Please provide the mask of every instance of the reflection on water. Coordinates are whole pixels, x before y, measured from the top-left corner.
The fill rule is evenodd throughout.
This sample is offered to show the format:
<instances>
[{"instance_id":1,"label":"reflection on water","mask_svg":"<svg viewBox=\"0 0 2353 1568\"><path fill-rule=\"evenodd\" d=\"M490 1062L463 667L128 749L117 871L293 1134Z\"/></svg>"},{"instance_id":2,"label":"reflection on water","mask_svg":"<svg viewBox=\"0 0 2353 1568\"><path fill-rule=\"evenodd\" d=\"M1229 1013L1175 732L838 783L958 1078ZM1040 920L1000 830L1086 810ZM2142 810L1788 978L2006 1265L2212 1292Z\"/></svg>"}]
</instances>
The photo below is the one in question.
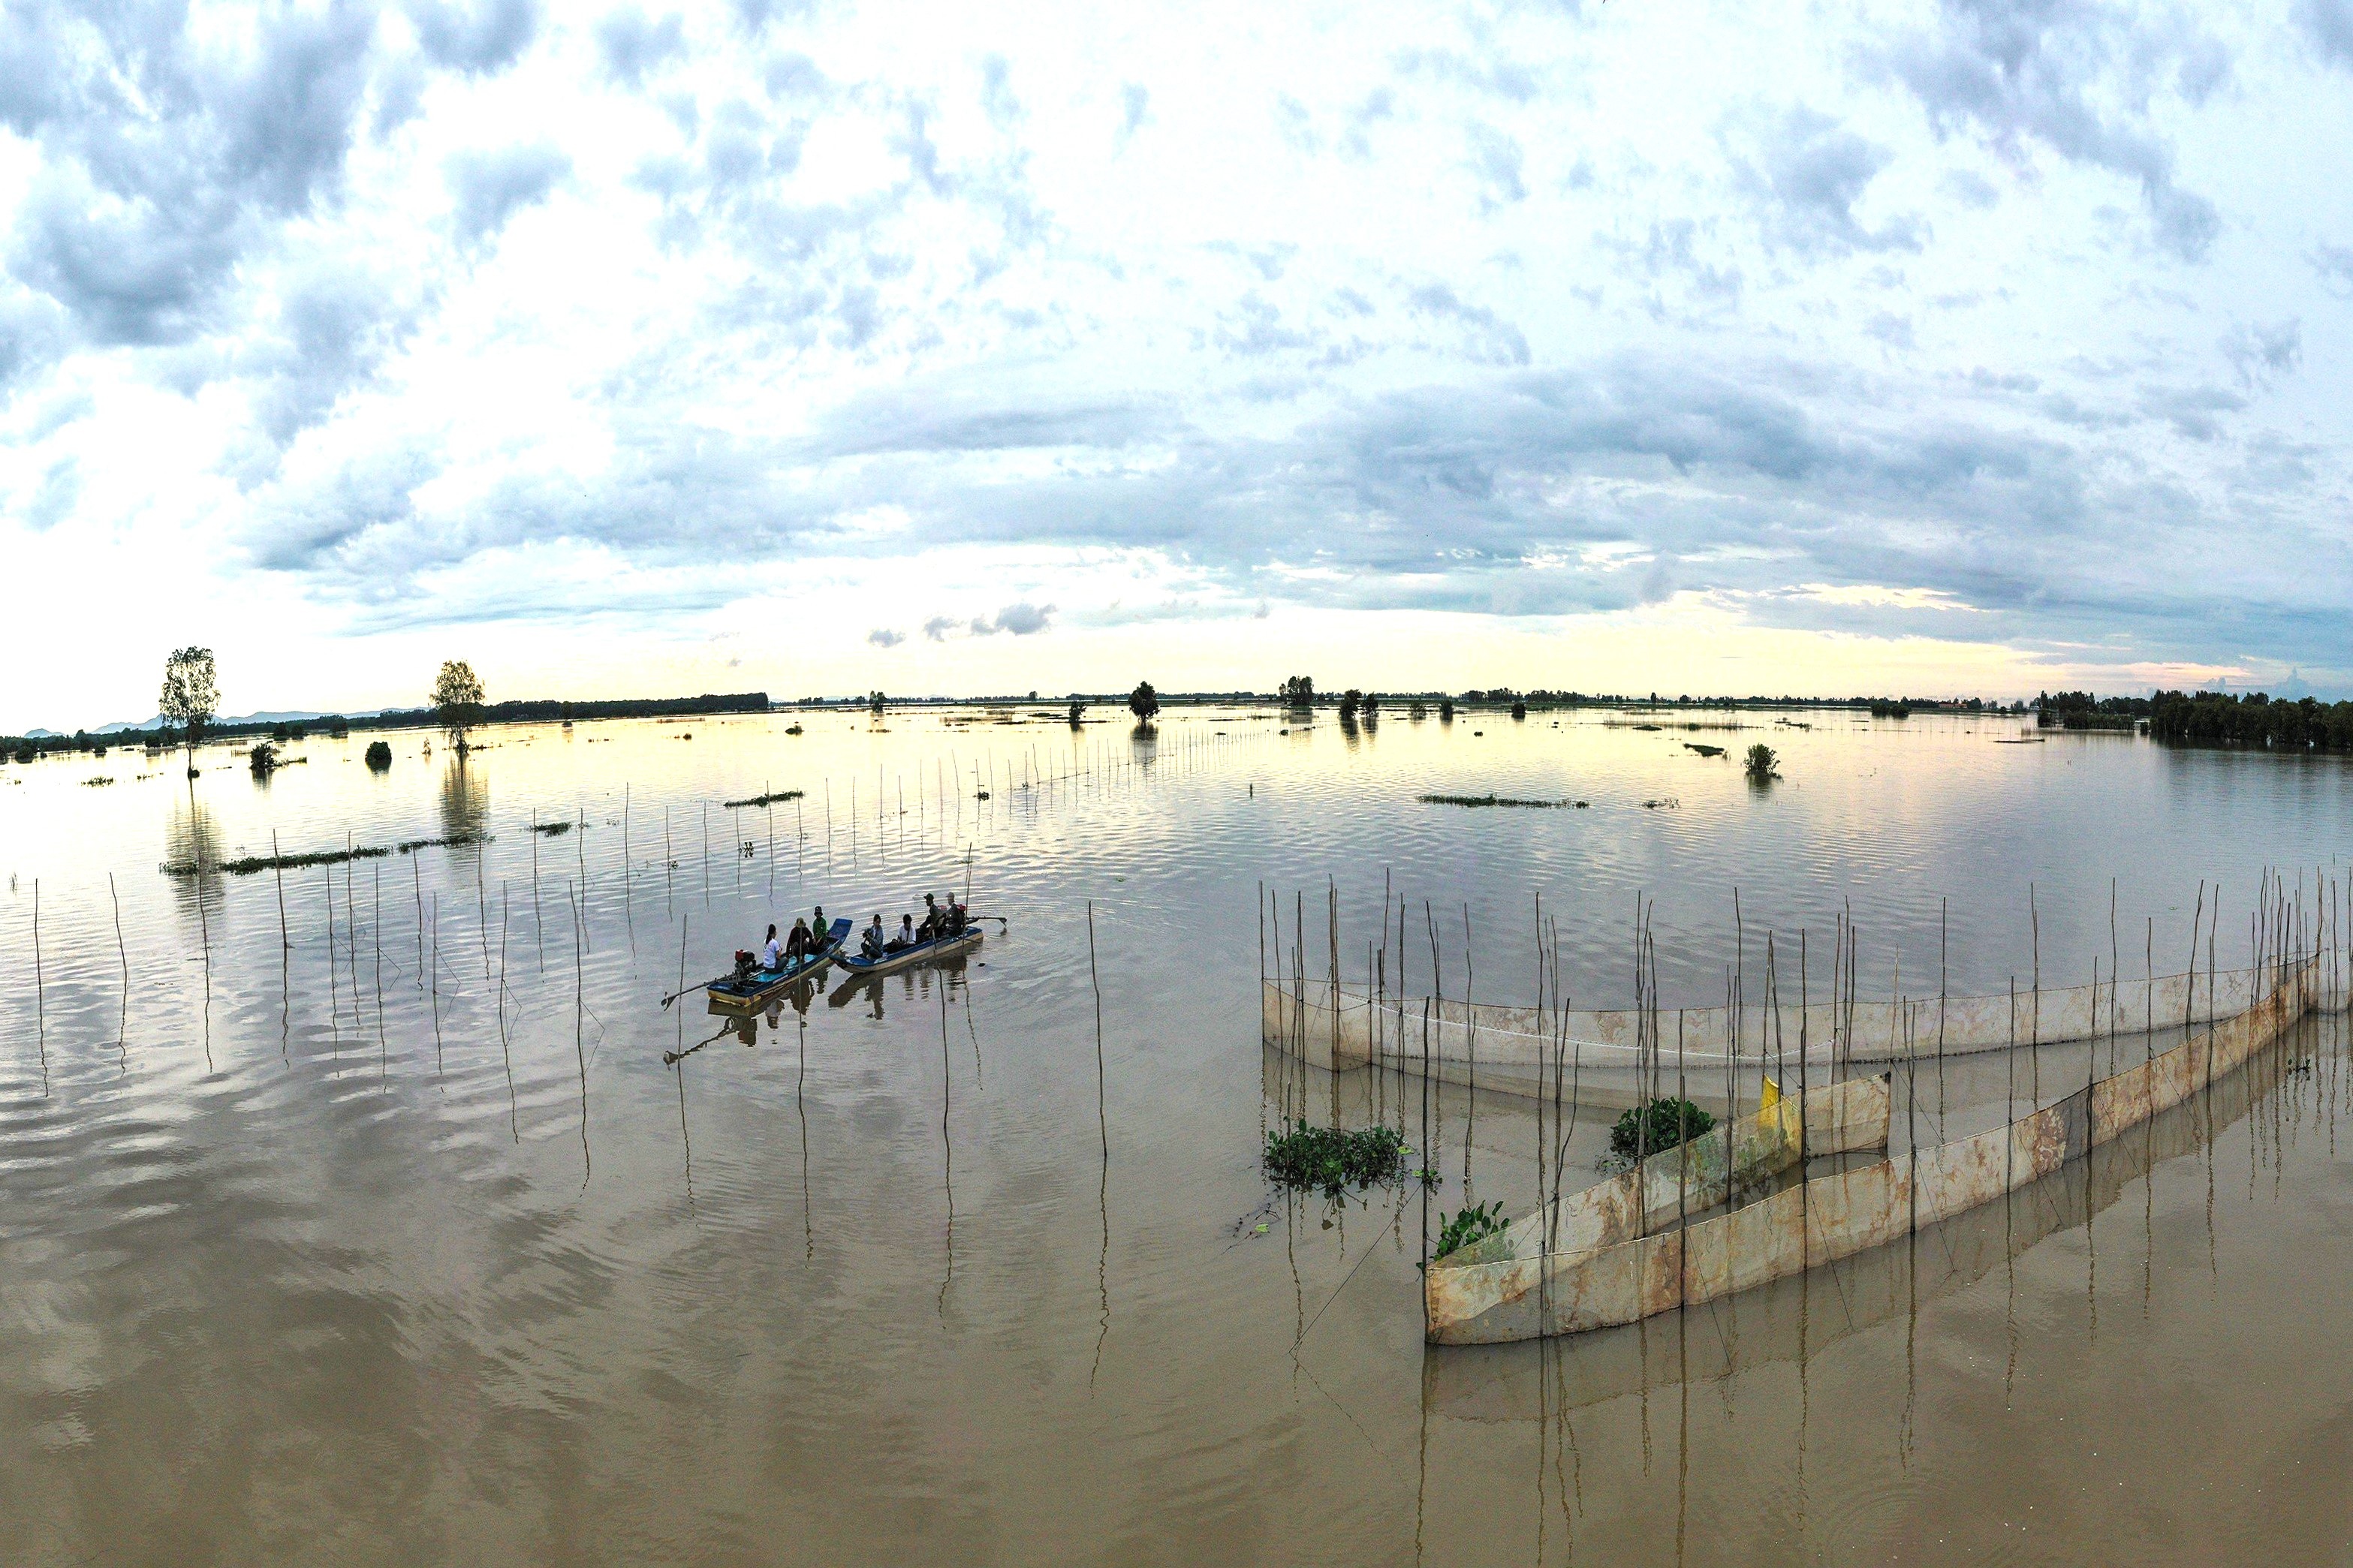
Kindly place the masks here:
<instances>
[{"instance_id":1,"label":"reflection on water","mask_svg":"<svg viewBox=\"0 0 2353 1568\"><path fill-rule=\"evenodd\" d=\"M1409 958L1406 986L1524 1002L1537 987L1536 894L1572 1005L1623 1005L1635 987L1630 912L1641 890L1663 1003L1720 1003L1731 983L1825 993L1852 912L1859 994L1885 997L1896 971L1980 994L2185 952L2221 885L2224 968L2264 864L2342 930L2347 776L2335 760L2164 752L2126 737L1996 747L2008 724L1821 715L1768 729L1784 779L1761 795L1672 730L1465 712L1451 726L1394 709L1370 722L1170 710L1154 728L905 714L703 721L504 731L460 765L404 736L381 776L321 740L261 793L223 768L95 790L38 764L0 803L0 1561L983 1561L1881 1562L1894 1555L2116 1561L2307 1560L2338 1551L2343 1500L2327 1463L2353 1387L2321 1302L2351 1284L2336 1131L2346 1079L2341 1021L2328 1019L2084 1166L1909 1243L1710 1308L1573 1342L1425 1353L1416 1290L1426 1201L1417 1190L1283 1200L1264 1187L1256 1152L1277 1119L1410 1121L1443 1177L1427 1222L1477 1199L1528 1207L1551 1132L1589 1174L1616 1109L1533 1102L1386 1071L1320 1075L1258 1041L1259 884L1326 898L1269 897L1286 966L1363 970L1383 934ZM941 968L798 987L757 1014L660 1001L810 905L895 917L970 876L974 910L1004 919L980 952ZM2035 1078L2087 1073L2094 1047L2042 1047L2020 1063L1978 1056L1898 1087L1925 1135L1978 1126ZM156 858L201 862L482 833L492 841L295 871L276 877L160 877ZM1589 800L1587 811L1425 806L1421 794ZM31 886L39 877L42 961L32 973Z\"/></svg>"}]
</instances>

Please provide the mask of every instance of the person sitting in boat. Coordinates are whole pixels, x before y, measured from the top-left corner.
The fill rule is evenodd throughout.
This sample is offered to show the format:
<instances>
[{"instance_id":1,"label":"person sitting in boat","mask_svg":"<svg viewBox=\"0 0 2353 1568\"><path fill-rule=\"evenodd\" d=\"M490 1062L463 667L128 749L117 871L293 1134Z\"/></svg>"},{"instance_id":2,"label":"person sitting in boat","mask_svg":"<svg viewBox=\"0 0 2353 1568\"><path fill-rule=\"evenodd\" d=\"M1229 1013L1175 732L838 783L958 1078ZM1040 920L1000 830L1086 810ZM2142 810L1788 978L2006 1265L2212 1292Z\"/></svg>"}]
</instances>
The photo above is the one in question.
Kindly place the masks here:
<instances>
[{"instance_id":1,"label":"person sitting in boat","mask_svg":"<svg viewBox=\"0 0 2353 1568\"><path fill-rule=\"evenodd\" d=\"M918 940L916 930L912 915L902 914L901 926L896 933L885 945L886 951L900 951L915 945Z\"/></svg>"},{"instance_id":2,"label":"person sitting in boat","mask_svg":"<svg viewBox=\"0 0 2353 1568\"><path fill-rule=\"evenodd\" d=\"M944 915L938 905L934 895L927 892L924 896L927 912L917 930L917 940L922 942L928 942L944 934Z\"/></svg>"},{"instance_id":3,"label":"person sitting in boat","mask_svg":"<svg viewBox=\"0 0 2353 1568\"><path fill-rule=\"evenodd\" d=\"M870 962L880 959L883 954L886 944L881 915L876 912L864 934L861 942L861 955Z\"/></svg>"},{"instance_id":4,"label":"person sitting in boat","mask_svg":"<svg viewBox=\"0 0 2353 1568\"><path fill-rule=\"evenodd\" d=\"M805 922L797 918L786 943L786 956L788 963L797 963L807 956L810 947L810 934Z\"/></svg>"},{"instance_id":5,"label":"person sitting in boat","mask_svg":"<svg viewBox=\"0 0 2353 1568\"><path fill-rule=\"evenodd\" d=\"M829 931L829 925L821 904L814 907L810 923L810 949L813 953L826 945Z\"/></svg>"},{"instance_id":6,"label":"person sitting in boat","mask_svg":"<svg viewBox=\"0 0 2353 1568\"><path fill-rule=\"evenodd\" d=\"M962 935L965 930L968 917L966 908L952 897L945 916L945 934L954 937Z\"/></svg>"},{"instance_id":7,"label":"person sitting in boat","mask_svg":"<svg viewBox=\"0 0 2353 1568\"><path fill-rule=\"evenodd\" d=\"M766 939L761 951L763 968L772 971L780 968L783 957L783 951L778 940L777 927L772 922L767 927Z\"/></svg>"}]
</instances>

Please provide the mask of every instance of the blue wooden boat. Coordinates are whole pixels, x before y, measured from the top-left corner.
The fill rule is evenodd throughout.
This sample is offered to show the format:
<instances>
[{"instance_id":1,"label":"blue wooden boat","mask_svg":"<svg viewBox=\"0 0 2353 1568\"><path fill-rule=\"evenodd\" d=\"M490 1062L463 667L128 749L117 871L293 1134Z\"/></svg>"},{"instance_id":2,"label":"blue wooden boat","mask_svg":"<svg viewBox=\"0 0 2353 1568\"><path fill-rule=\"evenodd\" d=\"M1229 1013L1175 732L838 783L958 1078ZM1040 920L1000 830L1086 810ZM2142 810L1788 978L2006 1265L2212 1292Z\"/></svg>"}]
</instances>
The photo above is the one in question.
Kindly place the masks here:
<instances>
[{"instance_id":1,"label":"blue wooden boat","mask_svg":"<svg viewBox=\"0 0 2353 1568\"><path fill-rule=\"evenodd\" d=\"M734 1007L757 1008L793 985L814 978L837 958L852 928L852 921L846 917L834 920L819 942L809 952L797 959L788 959L777 969L755 967L747 972L719 977L707 984L706 990L712 1004Z\"/></svg>"},{"instance_id":2,"label":"blue wooden boat","mask_svg":"<svg viewBox=\"0 0 2353 1568\"><path fill-rule=\"evenodd\" d=\"M980 946L983 935L978 924L971 924L961 933L885 952L879 959L869 960L855 952L844 952L834 960L835 968L851 979L882 974L967 952Z\"/></svg>"}]
</instances>

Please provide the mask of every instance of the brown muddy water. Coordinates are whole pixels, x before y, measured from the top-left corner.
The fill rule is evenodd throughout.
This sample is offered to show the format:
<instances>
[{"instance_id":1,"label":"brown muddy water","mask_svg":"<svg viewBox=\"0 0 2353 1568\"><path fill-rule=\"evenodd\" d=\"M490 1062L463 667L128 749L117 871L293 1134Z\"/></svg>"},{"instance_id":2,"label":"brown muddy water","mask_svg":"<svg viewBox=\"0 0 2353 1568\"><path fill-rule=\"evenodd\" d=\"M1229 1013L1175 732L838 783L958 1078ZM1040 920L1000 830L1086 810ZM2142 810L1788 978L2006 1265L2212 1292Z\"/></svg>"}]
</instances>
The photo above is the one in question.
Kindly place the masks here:
<instances>
[{"instance_id":1,"label":"brown muddy water","mask_svg":"<svg viewBox=\"0 0 2353 1568\"><path fill-rule=\"evenodd\" d=\"M1934 994L1940 934L1952 993L1997 993L2039 961L2047 985L2183 967L2195 907L2221 892L2222 964L2241 963L2258 875L2342 879L2353 797L2338 761L2173 751L2112 735L2013 746L2014 721L1741 717L1750 732L1634 729L1647 714L1297 725L1273 712L1182 711L1152 738L1014 710L833 715L492 730L464 765L407 733L379 776L351 742L311 740L266 784L213 747L193 788L173 759L119 754L0 769L0 1563L2177 1563L2353 1561L2353 1374L2336 1305L2353 1292L2353 1174L2337 1151L2347 1084L2343 1021L2321 1018L2230 1081L2035 1190L1839 1268L1640 1327L1539 1345L1425 1351L1417 1298L1420 1195L1278 1198L1259 1173L1261 1135L1288 1106L1357 1122L1387 1108L1396 1077L1304 1075L1259 1041L1260 886L1276 890L1323 964L1328 878L1353 979L1390 889L1414 906L1418 992L1433 928L1450 995L1529 1000L1539 892L1581 1006L1630 1000L1634 895L1650 894L1663 1002L1722 1002L1727 967L1807 937L1821 986L1840 912L1862 930L1862 993ZM886 919L966 879L989 937L960 967L819 990L737 1032L670 993L807 906ZM1532 1205L1535 1130L1526 1101L1445 1089L1430 1221L1472 1199ZM220 861L476 834L491 841L239 878ZM1426 806L1424 792L1588 801L1585 810ZM1783 782L1753 791L1727 759L1758 738L1782 752ZM1994 1057L1951 1075L1954 1125L1982 1113ZM1591 1107L1576 1148L1598 1157L1610 1108ZM753 810L723 803L791 788L802 798Z\"/></svg>"}]
</instances>

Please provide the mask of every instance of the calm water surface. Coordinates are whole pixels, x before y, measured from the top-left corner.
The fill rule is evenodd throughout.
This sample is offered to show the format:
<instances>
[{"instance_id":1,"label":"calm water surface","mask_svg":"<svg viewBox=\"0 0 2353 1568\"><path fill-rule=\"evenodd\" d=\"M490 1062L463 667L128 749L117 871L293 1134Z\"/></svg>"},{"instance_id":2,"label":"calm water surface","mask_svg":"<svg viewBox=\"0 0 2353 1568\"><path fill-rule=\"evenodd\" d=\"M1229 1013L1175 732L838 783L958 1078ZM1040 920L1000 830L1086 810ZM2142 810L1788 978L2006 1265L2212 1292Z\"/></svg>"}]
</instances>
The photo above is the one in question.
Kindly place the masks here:
<instances>
[{"instance_id":1,"label":"calm water surface","mask_svg":"<svg viewBox=\"0 0 2353 1568\"><path fill-rule=\"evenodd\" d=\"M1540 1346L1424 1352L1416 1297L1421 1200L1275 1201L1257 1170L1262 1129L1288 1105L1358 1121L1389 1106L1395 1080L1304 1078L1261 1049L1254 996L1262 940L1327 963L1329 888L1352 979L1378 937L1386 888L1410 901L1409 988L1428 987L1433 929L1448 994L1527 1000L1539 894L1581 1006L1629 1000L1634 899L1649 895L1665 1002L1721 1002L1727 969L1803 940L1820 986L1841 910L1862 930L1863 990L1968 993L2183 967L2195 910L2221 898L2221 963L2242 963L2257 877L2342 878L2353 802L2340 762L2169 751L2114 735L2014 745L2015 721L1745 716L1738 730L1642 729L1640 713L1306 725L1245 710L1172 714L1153 738L1012 711L800 717L493 730L465 765L405 734L382 776L347 742L312 740L266 785L216 747L192 788L173 759L121 754L0 771L0 1561L12 1563L2172 1562L2353 1560L2353 1381L2332 1307L2353 1289L2353 1182L2337 1152L2343 1031L2325 1019L2216 1092L2019 1200L1840 1269L1648 1326ZM737 1031L670 993L807 906L885 918L966 880L990 936L961 968L819 992ZM1433 1207L1533 1201L1535 1128L1520 1102L1446 1092ZM474 834L491 842L258 876L164 876L160 866ZM1689 746L1764 739L1786 776L1764 792ZM1423 792L1587 801L1548 811L1425 806Z\"/></svg>"}]
</instances>

